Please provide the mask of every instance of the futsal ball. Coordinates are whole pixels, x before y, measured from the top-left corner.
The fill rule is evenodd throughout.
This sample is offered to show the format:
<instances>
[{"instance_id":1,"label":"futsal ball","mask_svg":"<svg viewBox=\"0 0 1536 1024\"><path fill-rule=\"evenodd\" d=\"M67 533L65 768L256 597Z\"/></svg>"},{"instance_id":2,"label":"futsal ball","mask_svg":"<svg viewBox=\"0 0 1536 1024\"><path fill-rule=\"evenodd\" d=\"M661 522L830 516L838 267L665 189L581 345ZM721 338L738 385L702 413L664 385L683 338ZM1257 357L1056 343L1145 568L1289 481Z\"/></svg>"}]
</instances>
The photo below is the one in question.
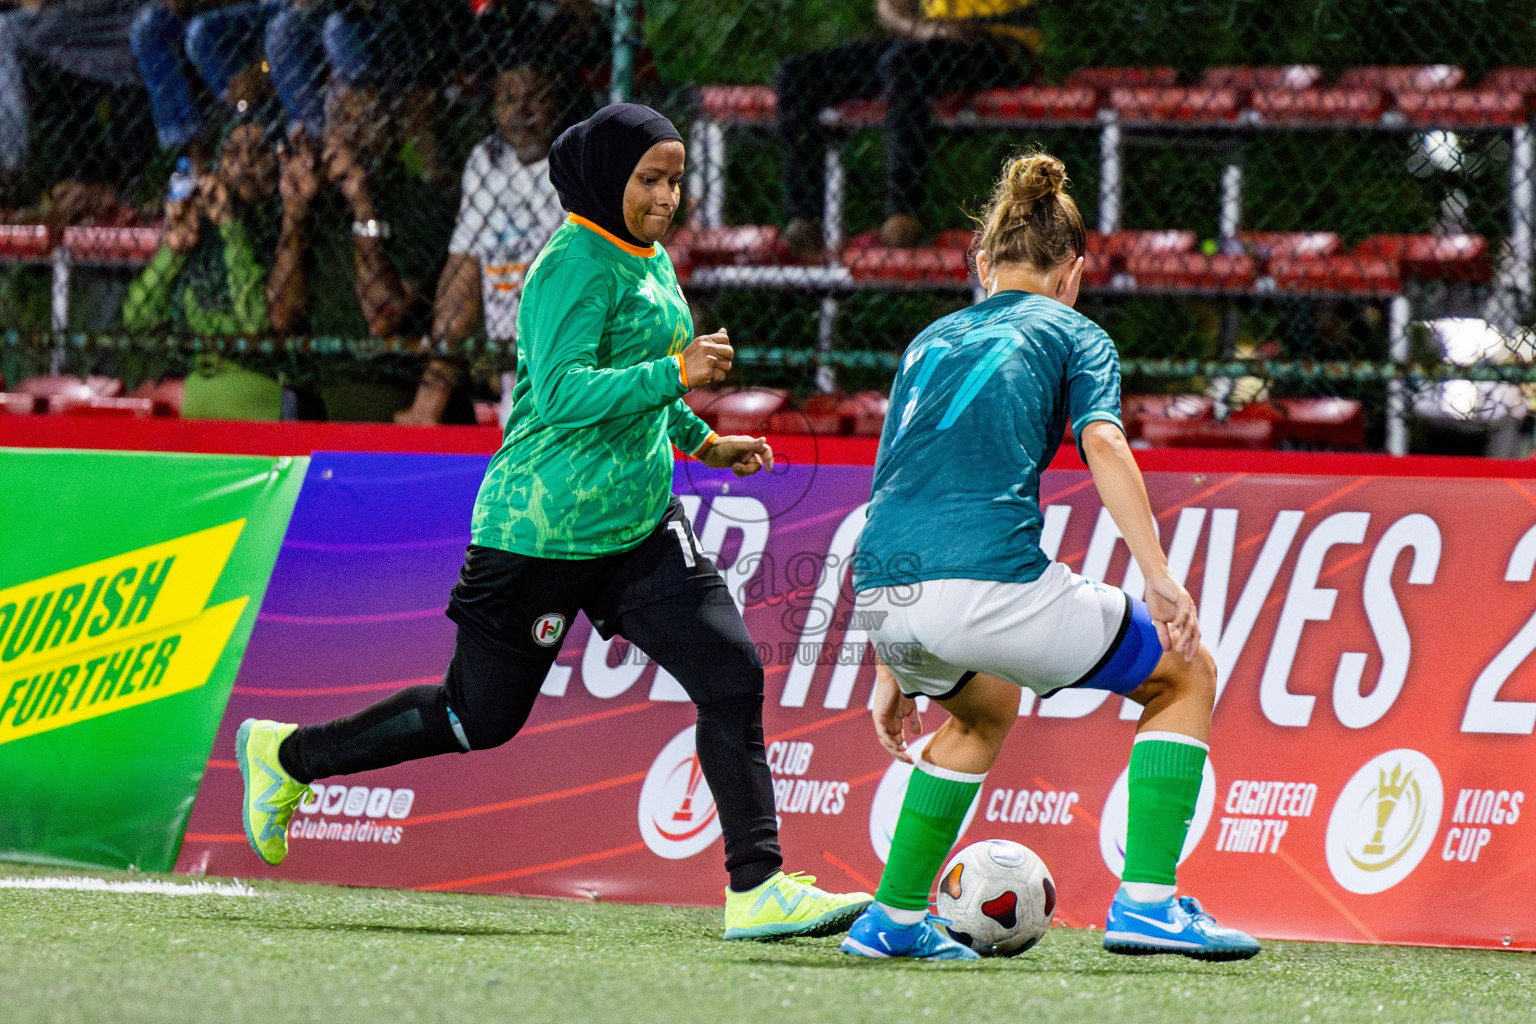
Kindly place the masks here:
<instances>
[{"instance_id":1,"label":"futsal ball","mask_svg":"<svg viewBox=\"0 0 1536 1024\"><path fill-rule=\"evenodd\" d=\"M1049 870L1041 858L1027 847L1011 841L995 839L974 843L958 852L945 867L938 882L937 915L948 919L950 936L984 956L1015 956L1035 946L1051 925L1056 903L1056 890Z\"/></svg>"}]
</instances>

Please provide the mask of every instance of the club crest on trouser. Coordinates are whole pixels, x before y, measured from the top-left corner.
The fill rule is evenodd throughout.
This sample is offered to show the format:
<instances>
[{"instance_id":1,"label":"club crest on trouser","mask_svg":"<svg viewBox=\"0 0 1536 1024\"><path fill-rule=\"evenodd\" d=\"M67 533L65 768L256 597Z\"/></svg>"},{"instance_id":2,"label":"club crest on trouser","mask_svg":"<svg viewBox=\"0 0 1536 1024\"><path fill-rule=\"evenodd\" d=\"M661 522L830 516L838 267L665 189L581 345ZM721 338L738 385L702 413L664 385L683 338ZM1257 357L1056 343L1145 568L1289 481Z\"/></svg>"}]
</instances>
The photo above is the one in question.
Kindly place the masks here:
<instances>
[{"instance_id":1,"label":"club crest on trouser","mask_svg":"<svg viewBox=\"0 0 1536 1024\"><path fill-rule=\"evenodd\" d=\"M547 613L536 620L532 627L532 634L534 641L544 647L552 646L560 641L564 635L566 627L566 620L564 616L558 613Z\"/></svg>"}]
</instances>

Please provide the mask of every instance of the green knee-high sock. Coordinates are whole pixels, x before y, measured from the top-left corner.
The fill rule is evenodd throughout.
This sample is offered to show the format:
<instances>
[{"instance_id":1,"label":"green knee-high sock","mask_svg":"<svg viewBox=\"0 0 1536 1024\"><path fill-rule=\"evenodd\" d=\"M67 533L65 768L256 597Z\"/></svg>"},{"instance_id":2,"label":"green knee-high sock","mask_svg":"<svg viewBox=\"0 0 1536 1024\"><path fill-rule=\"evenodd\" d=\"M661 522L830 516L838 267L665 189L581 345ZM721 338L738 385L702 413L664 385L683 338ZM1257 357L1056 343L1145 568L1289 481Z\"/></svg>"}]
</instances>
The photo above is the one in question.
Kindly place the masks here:
<instances>
[{"instance_id":1,"label":"green knee-high sock","mask_svg":"<svg viewBox=\"0 0 1536 1024\"><path fill-rule=\"evenodd\" d=\"M1147 732L1136 735L1130 759L1128 820L1125 865L1122 875L1123 882L1174 886L1179 855L1197 802L1208 747L1202 742L1181 734L1166 732Z\"/></svg>"},{"instance_id":2,"label":"green knee-high sock","mask_svg":"<svg viewBox=\"0 0 1536 1024\"><path fill-rule=\"evenodd\" d=\"M919 757L910 779L876 899L887 906L914 911L926 910L932 885L958 835L968 809L986 775L955 772L932 765Z\"/></svg>"}]
</instances>

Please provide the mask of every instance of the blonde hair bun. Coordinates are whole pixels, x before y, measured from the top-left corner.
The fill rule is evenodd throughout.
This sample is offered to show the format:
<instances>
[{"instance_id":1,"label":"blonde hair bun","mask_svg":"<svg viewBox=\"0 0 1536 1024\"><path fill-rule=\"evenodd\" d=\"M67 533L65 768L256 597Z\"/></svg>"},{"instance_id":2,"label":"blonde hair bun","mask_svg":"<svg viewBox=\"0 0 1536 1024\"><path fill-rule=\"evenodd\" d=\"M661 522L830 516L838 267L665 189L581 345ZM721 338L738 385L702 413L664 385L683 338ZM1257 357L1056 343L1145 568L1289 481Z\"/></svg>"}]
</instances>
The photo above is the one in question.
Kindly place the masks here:
<instances>
[{"instance_id":1,"label":"blonde hair bun","mask_svg":"<svg viewBox=\"0 0 1536 1024\"><path fill-rule=\"evenodd\" d=\"M1027 263L1043 273L1086 252L1086 232L1081 214L1067 190L1068 178L1063 161L1049 154L1037 151L1008 159L995 186L990 200L980 219L981 235L978 244L994 267L1006 263Z\"/></svg>"},{"instance_id":2,"label":"blonde hair bun","mask_svg":"<svg viewBox=\"0 0 1536 1024\"><path fill-rule=\"evenodd\" d=\"M1056 157L1043 153L1034 153L1013 158L1006 166L1004 177L1010 193L1009 200L1017 212L1022 213L1040 200L1053 195L1062 194L1066 191L1067 177L1065 165Z\"/></svg>"}]
</instances>

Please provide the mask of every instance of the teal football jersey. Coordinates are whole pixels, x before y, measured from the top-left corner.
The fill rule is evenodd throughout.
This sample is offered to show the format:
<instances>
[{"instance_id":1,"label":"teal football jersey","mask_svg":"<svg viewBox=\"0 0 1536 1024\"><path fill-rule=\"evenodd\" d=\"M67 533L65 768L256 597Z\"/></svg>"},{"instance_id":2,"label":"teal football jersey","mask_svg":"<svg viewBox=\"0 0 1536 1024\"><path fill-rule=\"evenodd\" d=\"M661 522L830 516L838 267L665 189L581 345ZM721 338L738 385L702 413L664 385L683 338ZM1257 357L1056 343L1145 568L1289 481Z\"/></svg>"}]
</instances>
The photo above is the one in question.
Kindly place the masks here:
<instances>
[{"instance_id":1,"label":"teal football jersey","mask_svg":"<svg viewBox=\"0 0 1536 1024\"><path fill-rule=\"evenodd\" d=\"M890 406L875 466L872 498L853 570L856 591L932 579L957 578L1021 583L1036 580L1050 563L1041 548L1040 476L1055 455L1069 423L1076 438L1088 424L1102 420L1120 426L1120 365L1114 343L1096 324L1062 303L1024 291L1007 291L934 322L908 346L890 393Z\"/></svg>"}]
</instances>

